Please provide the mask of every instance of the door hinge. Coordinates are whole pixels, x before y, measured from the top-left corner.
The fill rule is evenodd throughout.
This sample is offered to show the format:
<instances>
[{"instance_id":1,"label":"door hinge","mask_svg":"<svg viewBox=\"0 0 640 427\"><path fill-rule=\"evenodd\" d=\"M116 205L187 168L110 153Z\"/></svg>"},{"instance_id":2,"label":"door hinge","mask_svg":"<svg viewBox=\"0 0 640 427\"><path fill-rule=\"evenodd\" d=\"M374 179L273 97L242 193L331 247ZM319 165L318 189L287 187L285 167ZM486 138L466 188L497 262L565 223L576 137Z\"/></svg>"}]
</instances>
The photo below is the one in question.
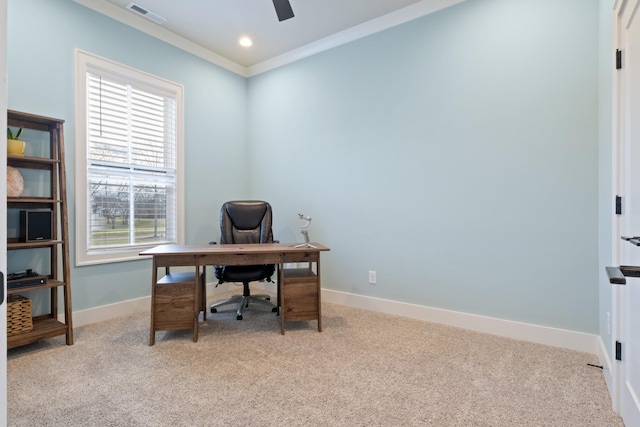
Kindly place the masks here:
<instances>
[{"instance_id":1,"label":"door hinge","mask_svg":"<svg viewBox=\"0 0 640 427\"><path fill-rule=\"evenodd\" d=\"M622 198L623 197L615 195L615 214L617 215L621 215L622 213Z\"/></svg>"},{"instance_id":2,"label":"door hinge","mask_svg":"<svg viewBox=\"0 0 640 427\"><path fill-rule=\"evenodd\" d=\"M618 49L616 49L616 70L618 70L622 68L622 51Z\"/></svg>"},{"instance_id":3,"label":"door hinge","mask_svg":"<svg viewBox=\"0 0 640 427\"><path fill-rule=\"evenodd\" d=\"M622 343L618 341L616 341L615 346L615 360L620 361L622 360Z\"/></svg>"}]
</instances>

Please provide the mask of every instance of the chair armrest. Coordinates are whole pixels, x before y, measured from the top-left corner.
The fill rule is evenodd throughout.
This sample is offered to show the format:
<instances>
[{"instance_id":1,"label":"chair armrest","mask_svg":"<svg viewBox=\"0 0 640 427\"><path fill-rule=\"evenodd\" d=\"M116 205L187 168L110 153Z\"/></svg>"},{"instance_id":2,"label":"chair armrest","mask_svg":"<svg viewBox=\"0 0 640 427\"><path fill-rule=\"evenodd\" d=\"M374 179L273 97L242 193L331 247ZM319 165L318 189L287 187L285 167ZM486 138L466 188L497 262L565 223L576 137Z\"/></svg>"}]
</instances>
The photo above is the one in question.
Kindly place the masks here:
<instances>
[{"instance_id":1,"label":"chair armrest","mask_svg":"<svg viewBox=\"0 0 640 427\"><path fill-rule=\"evenodd\" d=\"M215 241L210 241L209 243L210 245L214 245L218 243ZM273 243L280 243L280 241L278 240L273 240Z\"/></svg>"}]
</instances>

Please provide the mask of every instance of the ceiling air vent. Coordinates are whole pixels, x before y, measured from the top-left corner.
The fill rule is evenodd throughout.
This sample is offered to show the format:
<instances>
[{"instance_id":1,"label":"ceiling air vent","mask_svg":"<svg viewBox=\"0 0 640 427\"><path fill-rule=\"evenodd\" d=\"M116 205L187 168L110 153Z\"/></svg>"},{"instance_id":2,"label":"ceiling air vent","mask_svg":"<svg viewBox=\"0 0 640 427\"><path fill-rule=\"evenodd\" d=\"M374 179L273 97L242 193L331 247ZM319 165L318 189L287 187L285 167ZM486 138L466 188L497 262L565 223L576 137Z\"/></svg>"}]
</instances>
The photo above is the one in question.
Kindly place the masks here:
<instances>
[{"instance_id":1,"label":"ceiling air vent","mask_svg":"<svg viewBox=\"0 0 640 427\"><path fill-rule=\"evenodd\" d=\"M152 12L137 4L132 2L126 8L130 10L145 17L146 18L158 24L162 24L167 20L165 18L153 12Z\"/></svg>"}]
</instances>

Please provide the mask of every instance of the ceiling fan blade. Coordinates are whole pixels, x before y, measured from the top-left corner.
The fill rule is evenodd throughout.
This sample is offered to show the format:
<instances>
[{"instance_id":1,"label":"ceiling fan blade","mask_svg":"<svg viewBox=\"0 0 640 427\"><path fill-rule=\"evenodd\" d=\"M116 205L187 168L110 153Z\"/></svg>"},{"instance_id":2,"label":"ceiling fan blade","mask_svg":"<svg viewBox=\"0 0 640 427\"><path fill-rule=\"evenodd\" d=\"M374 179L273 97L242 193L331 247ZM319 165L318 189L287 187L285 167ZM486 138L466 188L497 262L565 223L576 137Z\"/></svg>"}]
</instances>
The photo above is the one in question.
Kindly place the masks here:
<instances>
[{"instance_id":1,"label":"ceiling fan blade","mask_svg":"<svg viewBox=\"0 0 640 427\"><path fill-rule=\"evenodd\" d=\"M273 0L273 2L279 21L283 21L295 17L291 6L289 0Z\"/></svg>"}]
</instances>

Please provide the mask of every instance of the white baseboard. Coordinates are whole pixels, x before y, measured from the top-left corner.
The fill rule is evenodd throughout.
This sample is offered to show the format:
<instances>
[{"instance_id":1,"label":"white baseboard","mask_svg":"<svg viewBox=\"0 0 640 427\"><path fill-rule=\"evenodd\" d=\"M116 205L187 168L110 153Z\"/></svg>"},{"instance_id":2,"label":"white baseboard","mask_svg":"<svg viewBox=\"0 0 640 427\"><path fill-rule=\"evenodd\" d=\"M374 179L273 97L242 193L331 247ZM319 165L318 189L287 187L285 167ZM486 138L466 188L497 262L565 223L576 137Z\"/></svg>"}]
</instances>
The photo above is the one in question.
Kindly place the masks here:
<instances>
[{"instance_id":1,"label":"white baseboard","mask_svg":"<svg viewBox=\"0 0 640 427\"><path fill-rule=\"evenodd\" d=\"M150 307L150 296L101 306L73 312L73 326L78 327L90 324L97 323L133 314L145 312L149 313Z\"/></svg>"},{"instance_id":2,"label":"white baseboard","mask_svg":"<svg viewBox=\"0 0 640 427\"><path fill-rule=\"evenodd\" d=\"M389 300L364 296L331 290L322 289L322 301L389 314L453 326L510 338L599 355L600 360L608 359L604 347L600 348L598 335L590 334L482 316ZM150 312L150 296L74 312L74 323L76 327L142 312ZM275 292L275 283L264 283L255 288ZM215 292L223 292L234 289L233 284L224 284L217 288ZM207 294L212 295L214 291L214 284L207 284ZM606 372L611 373L610 367Z\"/></svg>"},{"instance_id":3,"label":"white baseboard","mask_svg":"<svg viewBox=\"0 0 640 427\"><path fill-rule=\"evenodd\" d=\"M611 398L613 408L618 414L619 412L617 405L617 393L615 387L615 383L614 378L612 361L609 355L606 350L606 347L601 337L598 337L597 342L597 355L603 368L603 374L608 391Z\"/></svg>"},{"instance_id":4,"label":"white baseboard","mask_svg":"<svg viewBox=\"0 0 640 427\"><path fill-rule=\"evenodd\" d=\"M488 317L388 300L323 289L322 294L322 300L328 302L426 321L443 324L495 335L588 353L597 354L597 335L578 332Z\"/></svg>"},{"instance_id":5,"label":"white baseboard","mask_svg":"<svg viewBox=\"0 0 640 427\"><path fill-rule=\"evenodd\" d=\"M140 298L101 306L73 312L73 326L78 327L86 325L105 321L129 315L140 313L150 313L150 296ZM215 292L221 293L233 290L236 287L232 284L223 284L215 288L215 283L207 283L207 295L211 295ZM64 322L64 313L59 313L59 318Z\"/></svg>"}]
</instances>

